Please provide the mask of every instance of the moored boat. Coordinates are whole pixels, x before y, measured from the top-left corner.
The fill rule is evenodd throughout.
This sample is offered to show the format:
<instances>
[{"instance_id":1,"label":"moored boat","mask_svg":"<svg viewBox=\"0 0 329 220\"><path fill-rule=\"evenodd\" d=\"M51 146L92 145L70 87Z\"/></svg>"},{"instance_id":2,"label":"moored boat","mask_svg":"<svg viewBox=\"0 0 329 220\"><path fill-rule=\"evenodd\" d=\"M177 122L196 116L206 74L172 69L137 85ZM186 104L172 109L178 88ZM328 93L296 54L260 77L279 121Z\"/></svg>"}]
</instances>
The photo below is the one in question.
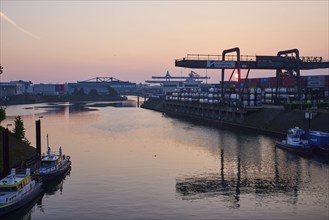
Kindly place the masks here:
<instances>
[{"instance_id":1,"label":"moored boat","mask_svg":"<svg viewBox=\"0 0 329 220\"><path fill-rule=\"evenodd\" d=\"M329 157L329 133L320 131L310 130L309 131L309 140L308 138L309 143L314 149L320 155Z\"/></svg>"},{"instance_id":2,"label":"moored boat","mask_svg":"<svg viewBox=\"0 0 329 220\"><path fill-rule=\"evenodd\" d=\"M28 204L32 201L39 195L43 192L42 183L32 179L30 173L30 168L26 168L25 173L16 173L16 169L12 169L10 174L6 177L0 180L0 216L5 215L18 209Z\"/></svg>"},{"instance_id":3,"label":"moored boat","mask_svg":"<svg viewBox=\"0 0 329 220\"><path fill-rule=\"evenodd\" d=\"M60 146L59 151L60 152L51 152L51 148L49 147L48 146L47 154L42 156L40 168L36 170L34 174L37 176L41 177L43 181L50 181L66 173L71 167L71 165L70 156L66 156L62 154L62 149Z\"/></svg>"},{"instance_id":4,"label":"moored boat","mask_svg":"<svg viewBox=\"0 0 329 220\"><path fill-rule=\"evenodd\" d=\"M286 139L277 140L276 142L276 146L287 150L293 152L304 155L310 155L313 153L313 149L309 143L308 144L308 140L306 137L305 132L304 130L297 127L293 128L288 129L287 135Z\"/></svg>"}]
</instances>

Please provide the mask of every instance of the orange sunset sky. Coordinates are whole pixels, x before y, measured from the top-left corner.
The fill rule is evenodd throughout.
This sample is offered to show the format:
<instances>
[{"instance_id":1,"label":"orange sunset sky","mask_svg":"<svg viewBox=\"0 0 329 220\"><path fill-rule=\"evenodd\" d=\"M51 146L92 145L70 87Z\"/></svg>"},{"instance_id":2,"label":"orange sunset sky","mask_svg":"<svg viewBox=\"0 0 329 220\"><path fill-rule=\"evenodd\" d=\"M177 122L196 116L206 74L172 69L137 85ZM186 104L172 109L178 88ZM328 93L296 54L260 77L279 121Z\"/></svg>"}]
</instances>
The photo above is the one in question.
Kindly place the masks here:
<instances>
[{"instance_id":1,"label":"orange sunset sky","mask_svg":"<svg viewBox=\"0 0 329 220\"><path fill-rule=\"evenodd\" d=\"M154 75L165 75L167 69L173 75L185 75L191 70L175 67L174 60L185 56L189 53L212 54L221 54L224 49L239 47L242 55L276 55L278 51L298 48L301 56L321 56L325 59L329 58L328 40L329 1L173 1L14 1L0 0L1 28L1 49L0 62L5 71L1 76L1 81L22 80L30 80L34 83L61 83L85 80L98 76L110 76L123 80L143 83ZM251 71L250 77L275 76L274 71ZM214 71L207 70L207 74L212 78L209 82L218 82L220 78L220 70ZM328 69L313 71L302 71L301 75L328 74ZM206 69L194 70L201 75L206 75Z\"/></svg>"}]
</instances>

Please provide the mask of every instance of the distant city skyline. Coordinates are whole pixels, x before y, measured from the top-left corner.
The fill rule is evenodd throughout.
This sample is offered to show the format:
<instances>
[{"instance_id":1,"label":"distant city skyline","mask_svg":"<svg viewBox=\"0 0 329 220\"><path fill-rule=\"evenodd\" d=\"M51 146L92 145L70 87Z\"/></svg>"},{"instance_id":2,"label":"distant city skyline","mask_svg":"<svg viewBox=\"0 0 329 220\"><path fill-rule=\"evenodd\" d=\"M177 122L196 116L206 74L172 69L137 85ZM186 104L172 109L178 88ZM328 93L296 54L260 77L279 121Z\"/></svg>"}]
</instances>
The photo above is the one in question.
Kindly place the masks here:
<instances>
[{"instance_id":1,"label":"distant city skyline","mask_svg":"<svg viewBox=\"0 0 329 220\"><path fill-rule=\"evenodd\" d=\"M222 50L239 46L242 55L276 55L277 51L297 48L302 56L319 56L329 60L329 10L329 1L173 1L6 1L0 0L0 64L4 67L1 81L27 80L36 83L60 83L81 81L100 76L111 76L121 80L142 83L154 76L165 75L168 70L173 76L186 75L192 70L176 67L174 61L189 54L221 54ZM193 69L200 75L207 75L212 78L207 82L218 82L220 78L220 70ZM266 77L275 76L274 71L250 71L250 77ZM315 74L329 74L328 68L314 71L301 71L302 75Z\"/></svg>"}]
</instances>

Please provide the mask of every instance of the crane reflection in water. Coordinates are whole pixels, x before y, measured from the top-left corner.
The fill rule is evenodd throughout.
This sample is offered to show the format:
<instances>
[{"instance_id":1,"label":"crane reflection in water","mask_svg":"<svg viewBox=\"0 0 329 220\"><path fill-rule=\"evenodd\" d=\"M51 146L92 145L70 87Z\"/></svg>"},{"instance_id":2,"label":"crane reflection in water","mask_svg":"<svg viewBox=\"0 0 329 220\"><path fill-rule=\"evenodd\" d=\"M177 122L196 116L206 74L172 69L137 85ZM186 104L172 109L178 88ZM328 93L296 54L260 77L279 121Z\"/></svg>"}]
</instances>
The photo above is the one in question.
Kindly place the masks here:
<instances>
[{"instance_id":1,"label":"crane reflection in water","mask_svg":"<svg viewBox=\"0 0 329 220\"><path fill-rule=\"evenodd\" d=\"M238 208L242 205L241 200L242 195L249 199L252 194L255 201L261 205L262 199L268 198L279 199L291 204L296 204L298 200L298 192L302 182L307 182L310 177L308 170L305 176L301 174L302 170L308 169L304 166L298 158L293 155L288 155L280 149L273 148L274 161L273 166L269 171L261 171L257 173L253 170L247 170L250 168L242 166L243 163L250 163L247 161L243 161L238 154L237 158L226 157L223 149L220 150L220 166L219 173L212 173L180 177L176 179L176 193L184 200L192 200L213 197L218 197L230 208ZM232 160L236 164L231 164ZM290 157L294 157L292 161ZM304 178L302 181L300 178Z\"/></svg>"}]
</instances>

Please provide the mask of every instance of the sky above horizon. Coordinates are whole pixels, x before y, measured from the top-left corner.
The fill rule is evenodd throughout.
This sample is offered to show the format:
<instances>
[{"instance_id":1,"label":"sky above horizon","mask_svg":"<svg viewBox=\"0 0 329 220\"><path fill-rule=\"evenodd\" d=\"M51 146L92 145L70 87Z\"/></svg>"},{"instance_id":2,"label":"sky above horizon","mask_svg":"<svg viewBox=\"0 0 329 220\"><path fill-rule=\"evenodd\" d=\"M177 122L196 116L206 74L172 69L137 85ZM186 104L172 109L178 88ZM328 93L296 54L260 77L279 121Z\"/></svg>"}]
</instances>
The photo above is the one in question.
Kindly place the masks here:
<instances>
[{"instance_id":1,"label":"sky above horizon","mask_svg":"<svg viewBox=\"0 0 329 220\"><path fill-rule=\"evenodd\" d=\"M298 48L301 56L319 56L329 59L329 1L169 1L14 1L0 0L0 63L5 70L1 77L1 81L25 80L35 83L61 83L87 80L98 76L103 77L107 76L142 84L153 76L165 75L167 70L174 76L186 75L192 70L174 66L175 60L190 54L221 54L223 50L239 46L242 55L276 55L278 51ZM211 76L210 82L218 82L220 78L220 70L195 69L198 74ZM250 71L250 77L275 76L275 71ZM302 71L301 75L322 74L329 74L328 69L313 71Z\"/></svg>"}]
</instances>

